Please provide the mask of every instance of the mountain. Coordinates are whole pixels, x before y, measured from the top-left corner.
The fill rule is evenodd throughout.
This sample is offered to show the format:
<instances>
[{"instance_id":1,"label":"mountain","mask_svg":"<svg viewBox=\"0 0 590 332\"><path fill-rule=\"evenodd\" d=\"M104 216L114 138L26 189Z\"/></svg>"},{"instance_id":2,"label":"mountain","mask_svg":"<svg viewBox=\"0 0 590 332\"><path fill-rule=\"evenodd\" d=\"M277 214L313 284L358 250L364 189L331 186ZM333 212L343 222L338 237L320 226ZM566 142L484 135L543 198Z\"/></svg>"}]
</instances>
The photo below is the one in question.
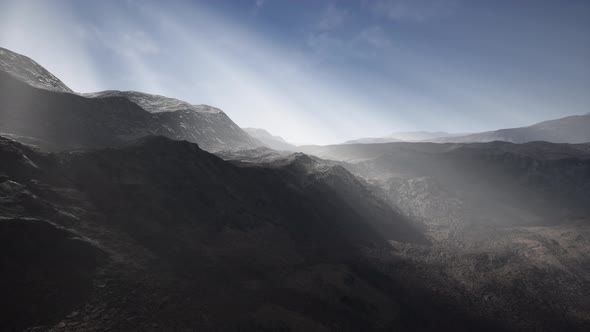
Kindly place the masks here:
<instances>
[{"instance_id":1,"label":"mountain","mask_svg":"<svg viewBox=\"0 0 590 332\"><path fill-rule=\"evenodd\" d=\"M249 135L262 142L266 146L276 150L283 151L294 151L296 147L289 143L279 136L272 135L267 131L263 129L255 128L243 128Z\"/></svg>"},{"instance_id":2,"label":"mountain","mask_svg":"<svg viewBox=\"0 0 590 332\"><path fill-rule=\"evenodd\" d=\"M520 144L505 142L469 143L413 143L405 142L297 147L298 152L273 150L246 133L218 109L161 96L129 91L106 91L83 95L75 94L30 59L3 52L0 74L0 305L0 330L5 331L394 331L590 331L590 144L560 144L538 141ZM551 122L548 128L573 128L569 121L562 125Z\"/></svg>"},{"instance_id":3,"label":"mountain","mask_svg":"<svg viewBox=\"0 0 590 332\"><path fill-rule=\"evenodd\" d=\"M73 93L73 91L69 88L60 80L44 68L28 57L15 53L7 49L0 47L0 71L10 74L11 76L20 80L34 87L59 92Z\"/></svg>"},{"instance_id":4,"label":"mountain","mask_svg":"<svg viewBox=\"0 0 590 332\"><path fill-rule=\"evenodd\" d=\"M197 143L203 148L210 151L229 149L239 149L250 148L262 145L258 140L252 138L238 126L220 109L206 105L193 105L177 99L131 91L103 91L83 95L87 97L101 100L115 98L125 98L150 113L155 122L153 134L162 135L173 139L184 140Z\"/></svg>"},{"instance_id":5,"label":"mountain","mask_svg":"<svg viewBox=\"0 0 590 332\"><path fill-rule=\"evenodd\" d=\"M374 138L364 138L353 140L347 141L342 144L367 144L384 143L388 143L406 141L430 141L443 138L462 135L460 134L455 134L444 132L411 131L413 132L395 132L389 135L384 137Z\"/></svg>"},{"instance_id":6,"label":"mountain","mask_svg":"<svg viewBox=\"0 0 590 332\"><path fill-rule=\"evenodd\" d=\"M395 132L387 136L389 137L398 139L402 141L428 141L441 138L462 135L460 134L444 132L439 132L417 131L410 131L408 132Z\"/></svg>"},{"instance_id":7,"label":"mountain","mask_svg":"<svg viewBox=\"0 0 590 332\"><path fill-rule=\"evenodd\" d=\"M526 127L503 129L455 137L448 137L434 140L439 143L452 142L462 143L479 142L504 141L515 143L522 143L536 141L544 141L556 143L571 143L573 144L590 142L590 114L565 117L560 119L545 121Z\"/></svg>"},{"instance_id":8,"label":"mountain","mask_svg":"<svg viewBox=\"0 0 590 332\"><path fill-rule=\"evenodd\" d=\"M341 144L369 144L384 143L398 142L402 141L396 138L388 137L382 137L380 138L362 138L354 140L347 141Z\"/></svg>"},{"instance_id":9,"label":"mountain","mask_svg":"<svg viewBox=\"0 0 590 332\"><path fill-rule=\"evenodd\" d=\"M523 143L537 141L543 141L555 143L569 143L573 144L590 142L590 113L583 115L576 115L554 120L545 121L526 127L513 128L469 134L454 134L443 132L403 132L393 133L385 137L377 138L364 138L345 142L344 144L362 144L385 143L397 142L402 141L448 143L470 143L500 141L516 143Z\"/></svg>"},{"instance_id":10,"label":"mountain","mask_svg":"<svg viewBox=\"0 0 590 332\"><path fill-rule=\"evenodd\" d=\"M0 115L3 120L0 124L0 132L22 142L53 150L87 148L119 145L149 135L161 135L174 139L197 143L203 148L210 151L233 149L253 148L262 144L242 130L221 110L205 105L193 105L176 99L136 92L106 91L83 95L74 94L55 77L33 61L25 57L4 50L0 57L0 103Z\"/></svg>"},{"instance_id":11,"label":"mountain","mask_svg":"<svg viewBox=\"0 0 590 332\"><path fill-rule=\"evenodd\" d=\"M368 186L341 167L326 165L300 153L266 164L233 164L202 150L195 144L158 137L146 137L123 147L45 154L8 139L0 138L0 200L0 228L3 232L0 265L4 268L1 289L0 307L6 314L0 320L1 330L22 330L32 326L42 330L143 330L147 329L249 331L272 330L278 326L288 330L377 330L401 324L417 325L417 320L399 309L412 310L410 300L371 264L364 251L388 247L389 240L425 243L422 237L406 219L368 191ZM442 311L449 316L447 326L462 326L451 318L456 315Z\"/></svg>"}]
</instances>

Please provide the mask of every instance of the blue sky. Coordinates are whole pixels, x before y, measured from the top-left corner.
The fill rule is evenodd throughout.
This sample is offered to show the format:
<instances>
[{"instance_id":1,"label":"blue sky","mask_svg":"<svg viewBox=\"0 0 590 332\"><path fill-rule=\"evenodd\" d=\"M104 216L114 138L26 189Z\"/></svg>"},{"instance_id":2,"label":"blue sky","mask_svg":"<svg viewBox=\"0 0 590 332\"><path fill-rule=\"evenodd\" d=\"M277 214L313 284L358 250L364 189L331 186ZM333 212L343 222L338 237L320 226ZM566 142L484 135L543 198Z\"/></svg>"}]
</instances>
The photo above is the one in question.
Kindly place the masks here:
<instances>
[{"instance_id":1,"label":"blue sky","mask_svg":"<svg viewBox=\"0 0 590 332\"><path fill-rule=\"evenodd\" d=\"M75 91L86 92L109 89L135 90L175 97L196 104L208 104L221 108L240 126L264 128L293 142L328 144L361 137L383 136L395 131L419 130L469 132L527 125L537 121L590 112L590 1L545 0L480 1L474 0L380 0L314 1L310 0L162 1L118 1L60 0L46 1L0 0L0 45L33 58L59 77Z\"/></svg>"}]
</instances>

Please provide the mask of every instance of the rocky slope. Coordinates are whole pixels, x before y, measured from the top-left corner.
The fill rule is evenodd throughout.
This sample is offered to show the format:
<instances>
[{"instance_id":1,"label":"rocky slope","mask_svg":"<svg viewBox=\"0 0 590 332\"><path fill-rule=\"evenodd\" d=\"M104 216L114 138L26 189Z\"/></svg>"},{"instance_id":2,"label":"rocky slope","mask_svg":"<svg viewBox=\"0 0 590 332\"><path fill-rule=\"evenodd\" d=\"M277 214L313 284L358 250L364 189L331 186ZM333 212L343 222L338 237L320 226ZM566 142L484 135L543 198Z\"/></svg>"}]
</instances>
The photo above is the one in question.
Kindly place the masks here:
<instances>
[{"instance_id":1,"label":"rocky slope","mask_svg":"<svg viewBox=\"0 0 590 332\"><path fill-rule=\"evenodd\" d=\"M7 49L0 47L0 71L7 73L16 78L34 87L45 89L57 92L64 92L70 93L74 92L56 77L44 68L28 57L13 52Z\"/></svg>"},{"instance_id":2,"label":"rocky slope","mask_svg":"<svg viewBox=\"0 0 590 332\"><path fill-rule=\"evenodd\" d=\"M3 297L2 309L11 307L16 316L4 316L0 324L7 329L19 329L63 331L142 330L233 330L252 331L280 329L327 331L380 330L401 324L413 324L413 318L399 312L401 293L391 288L391 284L378 281L380 274L365 257L363 248L388 247L387 241L426 243L421 235L401 216L384 203L371 199L363 192L364 184L342 168L321 166L302 154L265 165L233 165L186 142L177 142L161 137L150 137L121 148L51 154L43 154L10 140L0 138L1 182L0 228L17 230L4 234L13 237L22 229L39 225L38 237L55 244L66 241L46 253L68 261L72 266L49 265L26 256L44 248L40 243L31 248L17 236L0 258L4 267L28 264L27 270L14 269L14 278L3 278L2 287L20 295L33 284L30 293L58 303L52 310L40 305L35 312L25 298ZM79 282L80 288L59 288L62 271ZM28 276L26 285L15 282L29 271L42 271L49 268L60 268L57 274L35 273ZM69 300L52 297L55 291ZM80 249L69 252L76 242Z\"/></svg>"},{"instance_id":3,"label":"rocky slope","mask_svg":"<svg viewBox=\"0 0 590 332\"><path fill-rule=\"evenodd\" d=\"M209 151L215 151L227 149L246 149L262 145L261 142L251 137L239 127L221 110L207 105L193 105L177 99L131 91L105 91L87 94L83 96L99 100L115 98L124 98L137 105L147 112L151 113L153 133L175 139L198 143L201 147Z\"/></svg>"},{"instance_id":4,"label":"rocky slope","mask_svg":"<svg viewBox=\"0 0 590 332\"><path fill-rule=\"evenodd\" d=\"M281 151L293 151L297 148L295 146L287 142L279 136L273 135L267 131L263 129L257 128L243 128L249 135L255 138L260 141L266 146L273 149Z\"/></svg>"},{"instance_id":5,"label":"rocky slope","mask_svg":"<svg viewBox=\"0 0 590 332\"><path fill-rule=\"evenodd\" d=\"M397 206L415 206L417 210L419 204L436 204L427 210L440 215L448 215L454 211L468 212L482 222L496 225L504 220L509 223L541 223L556 217L588 212L586 208L590 194L590 144L569 145L538 142L523 144L494 142L474 144L396 143L364 145L340 145L306 148L308 152L327 159L347 161L346 167L356 174L379 185ZM439 224L441 220L431 215L430 219ZM456 206L453 211L449 211L449 206ZM437 199L444 200L435 203Z\"/></svg>"},{"instance_id":6,"label":"rocky slope","mask_svg":"<svg viewBox=\"0 0 590 332\"><path fill-rule=\"evenodd\" d=\"M344 161L342 165L374 185L384 198L425 231L432 243L432 247L392 242L397 251L393 253L376 252L384 267L393 265L395 272L404 275L399 281L410 287L415 283L429 285L430 289L444 298L453 298L470 312L515 329L582 330L590 326L590 304L588 300L588 275L590 259L586 251L590 242L590 176L590 144L573 145L538 142L523 144L495 142L474 144L402 143L306 147L307 152L326 158ZM430 271L416 277L417 271Z\"/></svg>"},{"instance_id":7,"label":"rocky slope","mask_svg":"<svg viewBox=\"0 0 590 332\"><path fill-rule=\"evenodd\" d=\"M192 105L176 99L136 92L107 91L83 95L75 94L56 78L32 60L3 49L0 59L0 132L22 142L51 150L60 150L119 145L149 135L161 135L174 139L197 143L204 149L211 151L253 148L263 144L242 130L221 110L205 105Z\"/></svg>"}]
</instances>

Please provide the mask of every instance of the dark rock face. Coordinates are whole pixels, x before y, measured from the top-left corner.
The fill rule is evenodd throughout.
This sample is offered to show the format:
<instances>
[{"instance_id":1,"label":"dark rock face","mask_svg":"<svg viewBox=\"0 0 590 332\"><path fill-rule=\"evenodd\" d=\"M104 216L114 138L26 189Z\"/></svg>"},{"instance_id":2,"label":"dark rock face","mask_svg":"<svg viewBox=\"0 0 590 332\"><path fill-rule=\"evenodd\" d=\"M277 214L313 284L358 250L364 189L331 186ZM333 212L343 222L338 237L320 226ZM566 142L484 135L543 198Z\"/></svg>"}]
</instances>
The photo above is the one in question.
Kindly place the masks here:
<instances>
[{"instance_id":1,"label":"dark rock face","mask_svg":"<svg viewBox=\"0 0 590 332\"><path fill-rule=\"evenodd\" d=\"M98 101L73 94L52 92L47 90L34 88L9 76L0 71L0 128L1 132L10 134L15 139L47 149L56 150L119 145L127 141L139 138L150 134L151 116L136 105L127 100L120 98L103 99Z\"/></svg>"},{"instance_id":2,"label":"dark rock face","mask_svg":"<svg viewBox=\"0 0 590 332\"><path fill-rule=\"evenodd\" d=\"M0 329L4 331L18 331L27 327L58 322L87 299L92 287L92 277L100 263L104 258L104 253L93 244L81 238L74 233L45 220L29 218L4 218L0 218L0 265L2 269L0 307L3 314L0 320Z\"/></svg>"}]
</instances>

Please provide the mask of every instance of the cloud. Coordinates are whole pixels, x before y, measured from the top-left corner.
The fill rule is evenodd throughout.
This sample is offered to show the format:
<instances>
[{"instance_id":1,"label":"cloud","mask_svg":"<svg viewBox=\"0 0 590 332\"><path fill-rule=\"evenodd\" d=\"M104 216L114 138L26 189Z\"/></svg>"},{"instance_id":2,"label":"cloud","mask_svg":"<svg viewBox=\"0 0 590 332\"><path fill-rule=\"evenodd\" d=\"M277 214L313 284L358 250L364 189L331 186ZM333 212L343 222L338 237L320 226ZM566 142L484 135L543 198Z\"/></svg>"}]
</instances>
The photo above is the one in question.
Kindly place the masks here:
<instances>
[{"instance_id":1,"label":"cloud","mask_svg":"<svg viewBox=\"0 0 590 332\"><path fill-rule=\"evenodd\" d=\"M265 128L289 140L328 144L377 133L385 134L393 129L391 121L395 120L395 128L406 129L400 119L390 115L385 122L382 116L368 115L383 112L384 107L403 107L403 103L394 100L386 105L375 96L371 90L359 93L363 85L349 74L329 70L316 61L319 54L294 48L288 43L279 44L225 16L206 7L190 3L161 7L157 3L141 2L142 7L99 2L92 8L92 16L83 16L73 7L46 4L40 1L35 7L15 0L12 6L2 4L0 16L0 42L3 46L32 57L59 77L75 91L84 92L109 89L136 90L165 95L197 104L203 103L220 107L240 126ZM374 26L352 34L350 38L334 37L349 17L340 10L326 9L323 23L317 26L336 30L317 33L310 43L330 57L340 51L365 53L368 47L386 46L383 31ZM44 29L36 29L40 24Z\"/></svg>"},{"instance_id":2,"label":"cloud","mask_svg":"<svg viewBox=\"0 0 590 332\"><path fill-rule=\"evenodd\" d=\"M357 32L353 32L352 35L337 36L336 34L326 32L320 33L313 33L308 36L306 46L313 52L316 62L321 62L332 59L342 59L346 58L369 59L382 54L386 54L393 48L393 44L389 36L383 28L379 26L371 26L363 28Z\"/></svg>"},{"instance_id":3,"label":"cloud","mask_svg":"<svg viewBox=\"0 0 590 332\"><path fill-rule=\"evenodd\" d=\"M122 66L125 70L125 75L119 76L126 81L126 89L131 89L135 86L140 85L144 92L158 93L162 94L166 91L163 87L162 81L165 75L156 72L152 67L148 58L159 55L162 51L161 48L155 40L146 32L134 25L126 23L122 20L113 19L109 29L86 22L76 28L78 34L84 38L87 42L103 52L107 51L111 53L109 56L116 59L117 65ZM100 89L112 89L115 87L109 86Z\"/></svg>"},{"instance_id":4,"label":"cloud","mask_svg":"<svg viewBox=\"0 0 590 332\"><path fill-rule=\"evenodd\" d=\"M316 28L320 31L325 32L334 30L342 26L342 25L346 20L349 15L348 9L340 8L333 4L331 4L326 7L321 16Z\"/></svg>"},{"instance_id":5,"label":"cloud","mask_svg":"<svg viewBox=\"0 0 590 332\"><path fill-rule=\"evenodd\" d=\"M382 16L393 21L409 21L422 22L434 18L445 17L451 14L455 11L457 4L457 0L379 0L377 1L365 1L364 4L367 7L377 15Z\"/></svg>"},{"instance_id":6,"label":"cloud","mask_svg":"<svg viewBox=\"0 0 590 332\"><path fill-rule=\"evenodd\" d=\"M375 49L386 49L392 45L385 31L379 26L368 26L363 28L359 27L359 23L364 24L364 22L358 22L351 18L349 10L344 8L339 7L334 4L329 4L323 11L317 22L307 35L306 46L312 51L316 58L315 60L320 62L331 57L343 57L350 56L364 58L373 54ZM345 23L349 23L347 27L343 28Z\"/></svg>"},{"instance_id":7,"label":"cloud","mask_svg":"<svg viewBox=\"0 0 590 332\"><path fill-rule=\"evenodd\" d=\"M133 50L141 54L156 54L160 52L160 50L153 39L144 31L140 30L136 30L131 32L123 33L121 37L121 45L127 45L126 50Z\"/></svg>"},{"instance_id":8,"label":"cloud","mask_svg":"<svg viewBox=\"0 0 590 332\"><path fill-rule=\"evenodd\" d=\"M163 47L168 48L176 47L174 54L164 54L164 60L177 65L168 69L178 74L177 81L173 83L173 92L167 95L195 103L205 103L220 107L240 126L265 128L291 141L312 141L318 143L335 143L348 139L351 135L358 136L366 128L379 126L379 120L364 115L364 109L378 107L365 96L358 97L351 91L341 91L347 88L336 83L337 79L331 77L311 63L307 57L263 38L259 35L228 19L204 8L200 8L184 17L156 10L150 10L146 20L166 38ZM383 132L389 132L389 128L384 128ZM164 70L156 67L155 72ZM190 20L190 25L184 20Z\"/></svg>"},{"instance_id":9,"label":"cloud","mask_svg":"<svg viewBox=\"0 0 590 332\"><path fill-rule=\"evenodd\" d=\"M556 104L541 105L535 99L517 95L526 85L516 89L512 75L500 76L485 67L496 62L468 62L469 56L481 46L455 50L451 39L443 48L430 49L388 21L351 15L353 8L326 6L316 22L306 23L307 30L295 39L291 36L279 41L257 27L252 27L232 16L214 10L200 2L184 2L163 6L156 1L125 5L121 2L96 2L91 8L65 5L73 2L15 1L0 1L0 45L32 57L59 77L74 90L84 92L107 89L130 89L165 95L197 104L203 103L221 107L238 125L264 128L289 140L324 144L340 142L357 137L385 135L393 130L467 130L484 129L482 123L495 126L517 109L547 110ZM419 21L447 15L448 11L417 6L407 1L382 1L373 5L386 6L379 15L387 19ZM531 87L530 92L547 91L555 86L548 84L546 90ZM577 105L588 106L587 99L578 98ZM506 45L502 34L502 48Z\"/></svg>"},{"instance_id":10,"label":"cloud","mask_svg":"<svg viewBox=\"0 0 590 332\"><path fill-rule=\"evenodd\" d=\"M391 47L392 45L391 41L385 32L381 27L377 26L371 26L360 31L359 35L357 37L358 40L365 42L374 47L381 49L386 49Z\"/></svg>"}]
</instances>

